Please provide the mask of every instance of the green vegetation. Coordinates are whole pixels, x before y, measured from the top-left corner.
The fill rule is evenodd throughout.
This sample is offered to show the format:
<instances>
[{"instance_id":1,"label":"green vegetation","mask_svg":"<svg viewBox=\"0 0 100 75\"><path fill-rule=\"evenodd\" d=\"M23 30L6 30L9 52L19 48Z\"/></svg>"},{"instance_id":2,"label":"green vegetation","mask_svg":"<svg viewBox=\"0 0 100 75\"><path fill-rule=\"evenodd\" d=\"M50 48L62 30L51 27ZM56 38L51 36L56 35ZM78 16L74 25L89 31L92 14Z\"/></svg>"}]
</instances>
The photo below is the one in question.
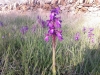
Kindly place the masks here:
<instances>
[{"instance_id":1,"label":"green vegetation","mask_svg":"<svg viewBox=\"0 0 100 75\"><path fill-rule=\"evenodd\" d=\"M3 27L0 27L0 75L52 75L52 51L51 40L47 43L43 40L44 38L45 31L47 31L47 30L42 28L34 19L26 16L18 16L14 17L8 16L0 16L0 21L4 22L3 23ZM83 28L81 25L80 27L80 22L78 22L79 24L75 25L67 25L69 24L62 25L63 32L63 36L64 40L60 42L57 41L56 56L56 61L57 75L100 75L100 49L99 45L100 41L100 36L99 32L100 30L97 28L93 29L95 30L93 31L95 40L94 43L90 42L87 36L87 33L84 34L82 30ZM29 28L26 34L23 35L20 31L20 29L22 26L26 26L26 24ZM78 31L80 34L80 39L77 41L74 40L74 36ZM34 27L36 27L34 31L33 33L32 31L32 27L36 26Z\"/></svg>"}]
</instances>

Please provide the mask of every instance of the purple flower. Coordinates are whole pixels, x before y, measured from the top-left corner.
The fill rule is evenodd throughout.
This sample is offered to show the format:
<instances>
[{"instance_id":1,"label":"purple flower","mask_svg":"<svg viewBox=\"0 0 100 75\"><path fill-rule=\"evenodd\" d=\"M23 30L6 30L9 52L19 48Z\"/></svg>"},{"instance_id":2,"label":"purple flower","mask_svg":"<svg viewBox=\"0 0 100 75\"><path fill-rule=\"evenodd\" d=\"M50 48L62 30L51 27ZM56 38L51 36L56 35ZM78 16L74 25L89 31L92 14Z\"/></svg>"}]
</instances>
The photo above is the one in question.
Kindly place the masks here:
<instances>
[{"instance_id":1,"label":"purple flower","mask_svg":"<svg viewBox=\"0 0 100 75\"><path fill-rule=\"evenodd\" d=\"M6 36L2 36L2 39L6 38L4 37Z\"/></svg>"},{"instance_id":2,"label":"purple flower","mask_svg":"<svg viewBox=\"0 0 100 75\"><path fill-rule=\"evenodd\" d=\"M42 20L40 16L38 16L37 19L38 19L38 23L44 28L47 26L47 22Z\"/></svg>"},{"instance_id":3,"label":"purple flower","mask_svg":"<svg viewBox=\"0 0 100 75\"><path fill-rule=\"evenodd\" d=\"M88 37L90 41L90 42L94 43L94 37L93 39L94 35L93 32L94 28L89 28Z\"/></svg>"},{"instance_id":4,"label":"purple flower","mask_svg":"<svg viewBox=\"0 0 100 75\"><path fill-rule=\"evenodd\" d=\"M88 37L90 38L95 35L91 32L88 32Z\"/></svg>"},{"instance_id":5,"label":"purple flower","mask_svg":"<svg viewBox=\"0 0 100 75\"><path fill-rule=\"evenodd\" d=\"M56 23L56 27L61 28L61 24L62 20L61 22L60 18L56 18L55 23Z\"/></svg>"},{"instance_id":6,"label":"purple flower","mask_svg":"<svg viewBox=\"0 0 100 75\"><path fill-rule=\"evenodd\" d=\"M86 27L84 27L83 30L84 34L86 31Z\"/></svg>"},{"instance_id":7,"label":"purple flower","mask_svg":"<svg viewBox=\"0 0 100 75\"><path fill-rule=\"evenodd\" d=\"M89 28L89 30L91 33L94 29L95 28Z\"/></svg>"},{"instance_id":8,"label":"purple flower","mask_svg":"<svg viewBox=\"0 0 100 75\"><path fill-rule=\"evenodd\" d=\"M0 26L3 27L3 22L0 21Z\"/></svg>"},{"instance_id":9,"label":"purple flower","mask_svg":"<svg viewBox=\"0 0 100 75\"><path fill-rule=\"evenodd\" d=\"M62 31L56 31L56 34L58 38L60 41L63 40L62 33Z\"/></svg>"},{"instance_id":10,"label":"purple flower","mask_svg":"<svg viewBox=\"0 0 100 75\"><path fill-rule=\"evenodd\" d=\"M49 34L46 34L45 38L44 39L47 43L49 40Z\"/></svg>"},{"instance_id":11,"label":"purple flower","mask_svg":"<svg viewBox=\"0 0 100 75\"><path fill-rule=\"evenodd\" d=\"M55 28L49 28L49 29L48 33L52 34L50 35L55 34Z\"/></svg>"},{"instance_id":12,"label":"purple flower","mask_svg":"<svg viewBox=\"0 0 100 75\"><path fill-rule=\"evenodd\" d=\"M47 23L42 24L45 25L46 24L47 29L48 27L48 32L45 37L45 41L49 41L49 37L52 36L52 38L58 37L57 38L59 39L57 40L62 40L63 39L62 35L62 31L60 30L61 26L61 22L62 22L60 17L55 16L59 14L59 12L60 8L58 7L59 8L55 8L51 10L50 19L45 22ZM43 20L44 23L43 19L42 21L40 17L38 17L40 24ZM43 27L45 26L41 26ZM58 29L59 29L59 30L58 31Z\"/></svg>"},{"instance_id":13,"label":"purple flower","mask_svg":"<svg viewBox=\"0 0 100 75\"><path fill-rule=\"evenodd\" d=\"M88 37L91 38L94 36L93 32L94 28L89 28Z\"/></svg>"},{"instance_id":14,"label":"purple flower","mask_svg":"<svg viewBox=\"0 0 100 75\"><path fill-rule=\"evenodd\" d=\"M28 31L28 26L22 26L20 30L21 33L24 34Z\"/></svg>"},{"instance_id":15,"label":"purple flower","mask_svg":"<svg viewBox=\"0 0 100 75\"><path fill-rule=\"evenodd\" d=\"M39 16L37 16L37 19L40 24L41 21L41 17Z\"/></svg>"},{"instance_id":16,"label":"purple flower","mask_svg":"<svg viewBox=\"0 0 100 75\"><path fill-rule=\"evenodd\" d=\"M74 37L74 38L77 42L80 38L80 33L77 32Z\"/></svg>"},{"instance_id":17,"label":"purple flower","mask_svg":"<svg viewBox=\"0 0 100 75\"><path fill-rule=\"evenodd\" d=\"M91 38L91 42L94 43L94 38Z\"/></svg>"},{"instance_id":18,"label":"purple flower","mask_svg":"<svg viewBox=\"0 0 100 75\"><path fill-rule=\"evenodd\" d=\"M55 17L54 13L51 13L50 16L50 20L54 20L54 15Z\"/></svg>"},{"instance_id":19,"label":"purple flower","mask_svg":"<svg viewBox=\"0 0 100 75\"><path fill-rule=\"evenodd\" d=\"M50 16L50 20L55 20L57 14L58 16L60 9L60 7L58 7L53 9L52 8Z\"/></svg>"},{"instance_id":20,"label":"purple flower","mask_svg":"<svg viewBox=\"0 0 100 75\"><path fill-rule=\"evenodd\" d=\"M55 15L59 14L60 8L61 7L59 7L52 9L51 12L52 13L56 14Z\"/></svg>"}]
</instances>

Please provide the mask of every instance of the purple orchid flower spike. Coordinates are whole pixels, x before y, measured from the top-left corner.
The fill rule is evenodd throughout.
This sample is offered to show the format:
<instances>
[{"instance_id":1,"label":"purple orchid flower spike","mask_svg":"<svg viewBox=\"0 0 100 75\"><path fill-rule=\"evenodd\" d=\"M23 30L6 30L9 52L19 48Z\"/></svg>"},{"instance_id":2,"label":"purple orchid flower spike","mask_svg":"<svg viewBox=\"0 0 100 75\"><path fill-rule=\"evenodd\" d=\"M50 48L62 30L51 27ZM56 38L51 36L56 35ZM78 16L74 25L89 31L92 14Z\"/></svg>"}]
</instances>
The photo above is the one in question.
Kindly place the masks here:
<instances>
[{"instance_id":1,"label":"purple orchid flower spike","mask_svg":"<svg viewBox=\"0 0 100 75\"><path fill-rule=\"evenodd\" d=\"M94 36L93 32L94 28L89 28L88 37L91 38Z\"/></svg>"},{"instance_id":2,"label":"purple orchid flower spike","mask_svg":"<svg viewBox=\"0 0 100 75\"><path fill-rule=\"evenodd\" d=\"M95 35L91 32L88 32L88 37L90 38Z\"/></svg>"},{"instance_id":3,"label":"purple orchid flower spike","mask_svg":"<svg viewBox=\"0 0 100 75\"><path fill-rule=\"evenodd\" d=\"M56 44L56 38L57 36L58 40L63 40L62 34L62 30L60 30L61 26L61 19L55 15L58 15L59 13L60 8L58 7L59 8L55 8L51 10L50 19L46 21L46 24L48 25L46 25L48 29L48 32L45 37L44 39L47 43L49 41L49 37L53 38L52 39L52 50L53 48L52 52L53 50L52 54L53 52L52 56L53 62L52 67L53 75L56 75L55 60L55 56ZM45 24L45 22L43 20L42 21L40 17L38 17L40 24L41 22L44 26ZM42 27L43 27L43 26L42 25Z\"/></svg>"},{"instance_id":4,"label":"purple orchid flower spike","mask_svg":"<svg viewBox=\"0 0 100 75\"><path fill-rule=\"evenodd\" d=\"M59 17L55 16L59 14L59 12L60 8L58 7L59 8L55 8L51 10L50 19L46 21L46 22L41 19L42 18L38 16L38 22L41 24L43 28L46 27L48 28L48 32L45 38L46 41L50 40L48 38L51 36L57 37L60 41L61 40L63 39L62 35L62 31L60 30L61 26L61 21L62 23L61 18L62 17ZM46 25L46 26L45 27L45 25ZM58 29L59 29L59 30L58 31Z\"/></svg>"},{"instance_id":5,"label":"purple orchid flower spike","mask_svg":"<svg viewBox=\"0 0 100 75\"><path fill-rule=\"evenodd\" d=\"M74 37L75 41L78 41L80 38L80 34L81 33L77 32Z\"/></svg>"},{"instance_id":6,"label":"purple orchid flower spike","mask_svg":"<svg viewBox=\"0 0 100 75\"><path fill-rule=\"evenodd\" d=\"M46 28L47 24L45 20L44 22L42 19L41 24L43 28Z\"/></svg>"},{"instance_id":7,"label":"purple orchid flower spike","mask_svg":"<svg viewBox=\"0 0 100 75\"><path fill-rule=\"evenodd\" d=\"M91 42L94 43L94 38L91 38Z\"/></svg>"},{"instance_id":8,"label":"purple orchid flower spike","mask_svg":"<svg viewBox=\"0 0 100 75\"><path fill-rule=\"evenodd\" d=\"M94 35L93 32L94 28L89 28L88 37L90 41L90 42L94 43L94 37L93 39Z\"/></svg>"},{"instance_id":9,"label":"purple orchid flower spike","mask_svg":"<svg viewBox=\"0 0 100 75\"><path fill-rule=\"evenodd\" d=\"M3 27L3 22L0 21L0 27Z\"/></svg>"},{"instance_id":10,"label":"purple orchid flower spike","mask_svg":"<svg viewBox=\"0 0 100 75\"><path fill-rule=\"evenodd\" d=\"M86 27L83 27L83 31L85 35L86 32Z\"/></svg>"},{"instance_id":11,"label":"purple orchid flower spike","mask_svg":"<svg viewBox=\"0 0 100 75\"><path fill-rule=\"evenodd\" d=\"M53 13L51 13L50 16L50 20L54 20L54 18L55 14Z\"/></svg>"},{"instance_id":12,"label":"purple orchid flower spike","mask_svg":"<svg viewBox=\"0 0 100 75\"><path fill-rule=\"evenodd\" d=\"M40 16L38 16L37 19L38 19L38 23L44 28L46 28L47 24L47 22L42 20Z\"/></svg>"},{"instance_id":13,"label":"purple orchid flower spike","mask_svg":"<svg viewBox=\"0 0 100 75\"><path fill-rule=\"evenodd\" d=\"M24 34L28 31L28 26L22 26L20 30L21 33Z\"/></svg>"}]
</instances>

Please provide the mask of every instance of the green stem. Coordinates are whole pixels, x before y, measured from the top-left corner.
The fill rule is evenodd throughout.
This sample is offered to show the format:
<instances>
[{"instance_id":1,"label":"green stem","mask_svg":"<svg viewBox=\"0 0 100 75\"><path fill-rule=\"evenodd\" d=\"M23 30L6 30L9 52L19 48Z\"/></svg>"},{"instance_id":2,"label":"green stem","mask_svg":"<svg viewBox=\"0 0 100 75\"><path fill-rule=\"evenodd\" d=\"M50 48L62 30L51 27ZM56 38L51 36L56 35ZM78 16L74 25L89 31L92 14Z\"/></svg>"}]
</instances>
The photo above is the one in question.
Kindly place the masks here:
<instances>
[{"instance_id":1,"label":"green stem","mask_svg":"<svg viewBox=\"0 0 100 75\"><path fill-rule=\"evenodd\" d=\"M52 56L52 69L53 75L56 75L56 69L55 64L56 66L55 61L55 56L56 46L55 42L56 44L56 38L53 34L52 39L52 45L53 49Z\"/></svg>"}]
</instances>

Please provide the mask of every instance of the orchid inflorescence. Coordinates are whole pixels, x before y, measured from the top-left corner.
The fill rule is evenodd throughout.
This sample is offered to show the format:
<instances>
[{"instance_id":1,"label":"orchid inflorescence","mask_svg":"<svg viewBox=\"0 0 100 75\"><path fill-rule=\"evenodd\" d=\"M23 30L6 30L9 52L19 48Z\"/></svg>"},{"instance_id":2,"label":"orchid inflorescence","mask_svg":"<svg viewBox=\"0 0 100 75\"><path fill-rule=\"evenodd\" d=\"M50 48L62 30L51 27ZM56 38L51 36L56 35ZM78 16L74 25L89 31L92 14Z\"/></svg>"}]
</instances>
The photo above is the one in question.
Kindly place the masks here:
<instances>
[{"instance_id":1,"label":"orchid inflorescence","mask_svg":"<svg viewBox=\"0 0 100 75\"><path fill-rule=\"evenodd\" d=\"M48 27L47 26L47 22L43 20L42 20L40 16L38 16L37 19L38 23L44 28Z\"/></svg>"},{"instance_id":2,"label":"orchid inflorescence","mask_svg":"<svg viewBox=\"0 0 100 75\"><path fill-rule=\"evenodd\" d=\"M94 28L89 28L88 35L89 40L93 43L94 43L94 36L93 32Z\"/></svg>"},{"instance_id":3,"label":"orchid inflorescence","mask_svg":"<svg viewBox=\"0 0 100 75\"><path fill-rule=\"evenodd\" d=\"M42 26L44 28L48 28L48 32L45 37L44 39L45 41L49 41L49 37L51 36L52 40L52 50L53 48L52 53L53 53L52 56L53 64L52 62L52 67L53 75L56 75L56 71L55 62L55 58L56 44L56 36L59 40L63 40L62 34L62 30L60 30L61 26L61 22L62 22L60 17L57 17L60 12L60 8L58 7L53 9L52 9L50 13L50 17L49 15L50 19L45 21L43 21L38 15L38 21Z\"/></svg>"},{"instance_id":4,"label":"orchid inflorescence","mask_svg":"<svg viewBox=\"0 0 100 75\"><path fill-rule=\"evenodd\" d=\"M62 22L60 17L57 17L58 13L59 15L60 8L59 7L57 8L52 9L50 15L50 19L46 21L47 23L48 32L45 37L45 41L49 41L49 37L52 36L58 37L59 40L62 40L63 39L62 34L62 30L60 30L61 26L61 22Z\"/></svg>"},{"instance_id":5,"label":"orchid inflorescence","mask_svg":"<svg viewBox=\"0 0 100 75\"><path fill-rule=\"evenodd\" d=\"M22 26L20 30L21 33L24 34L28 31L28 26Z\"/></svg>"},{"instance_id":6,"label":"orchid inflorescence","mask_svg":"<svg viewBox=\"0 0 100 75\"><path fill-rule=\"evenodd\" d=\"M0 27L3 27L3 22L0 21Z\"/></svg>"}]
</instances>

